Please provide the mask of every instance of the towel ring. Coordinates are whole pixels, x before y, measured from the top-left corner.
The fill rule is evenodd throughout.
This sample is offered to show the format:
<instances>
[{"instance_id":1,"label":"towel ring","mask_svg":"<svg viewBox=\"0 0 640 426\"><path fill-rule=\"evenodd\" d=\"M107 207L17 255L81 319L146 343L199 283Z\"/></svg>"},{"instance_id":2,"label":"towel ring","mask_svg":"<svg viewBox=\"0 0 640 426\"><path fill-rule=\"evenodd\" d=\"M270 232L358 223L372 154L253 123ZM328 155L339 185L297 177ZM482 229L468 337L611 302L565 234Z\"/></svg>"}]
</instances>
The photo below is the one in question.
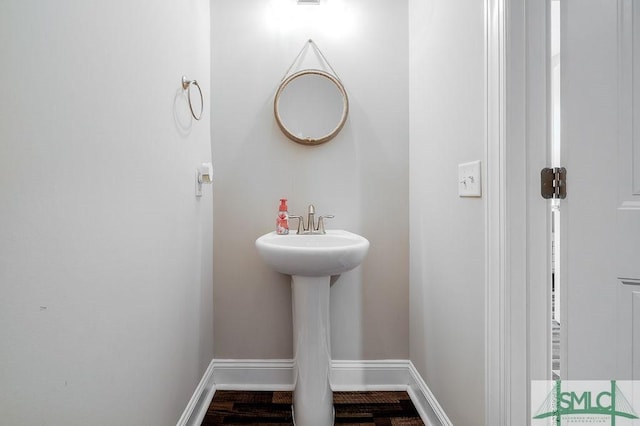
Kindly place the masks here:
<instances>
[{"instance_id":1,"label":"towel ring","mask_svg":"<svg viewBox=\"0 0 640 426\"><path fill-rule=\"evenodd\" d=\"M195 80L189 80L184 76L182 76L182 85L183 89L187 91L187 96L190 110L192 115L196 120L200 120L202 116L204 105L204 100L202 91L197 81ZM200 95L201 101L201 107L200 114L196 115L193 108L190 91L192 85L197 87Z\"/></svg>"}]
</instances>

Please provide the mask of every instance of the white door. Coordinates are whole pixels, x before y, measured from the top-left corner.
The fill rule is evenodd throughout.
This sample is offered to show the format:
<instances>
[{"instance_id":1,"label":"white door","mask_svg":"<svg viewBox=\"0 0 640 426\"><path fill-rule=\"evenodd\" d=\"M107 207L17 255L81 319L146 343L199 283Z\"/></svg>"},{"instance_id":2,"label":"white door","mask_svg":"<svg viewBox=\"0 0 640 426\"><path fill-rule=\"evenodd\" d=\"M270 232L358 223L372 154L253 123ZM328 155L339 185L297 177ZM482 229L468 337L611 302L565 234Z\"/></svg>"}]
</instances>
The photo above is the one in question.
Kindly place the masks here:
<instances>
[{"instance_id":1,"label":"white door","mask_svg":"<svg viewBox=\"0 0 640 426\"><path fill-rule=\"evenodd\" d=\"M629 0L561 0L561 25L562 161L567 170L567 198L561 202L562 262L562 325L561 378L566 379L640 379L640 2Z\"/></svg>"}]
</instances>

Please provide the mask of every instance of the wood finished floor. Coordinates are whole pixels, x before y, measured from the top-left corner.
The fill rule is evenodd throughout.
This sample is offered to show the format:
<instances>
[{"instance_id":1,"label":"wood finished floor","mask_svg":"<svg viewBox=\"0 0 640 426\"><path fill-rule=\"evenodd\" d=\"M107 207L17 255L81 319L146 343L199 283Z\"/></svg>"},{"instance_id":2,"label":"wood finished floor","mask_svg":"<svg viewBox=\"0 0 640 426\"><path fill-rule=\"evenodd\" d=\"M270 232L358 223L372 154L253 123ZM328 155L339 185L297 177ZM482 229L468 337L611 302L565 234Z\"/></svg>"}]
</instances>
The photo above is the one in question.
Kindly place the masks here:
<instances>
[{"instance_id":1,"label":"wood finished floor","mask_svg":"<svg viewBox=\"0 0 640 426\"><path fill-rule=\"evenodd\" d=\"M216 391L201 426L220 425L293 425L291 413L292 392ZM334 392L335 424L343 426L352 425L369 426L392 425L405 426L424 425L406 392Z\"/></svg>"}]
</instances>

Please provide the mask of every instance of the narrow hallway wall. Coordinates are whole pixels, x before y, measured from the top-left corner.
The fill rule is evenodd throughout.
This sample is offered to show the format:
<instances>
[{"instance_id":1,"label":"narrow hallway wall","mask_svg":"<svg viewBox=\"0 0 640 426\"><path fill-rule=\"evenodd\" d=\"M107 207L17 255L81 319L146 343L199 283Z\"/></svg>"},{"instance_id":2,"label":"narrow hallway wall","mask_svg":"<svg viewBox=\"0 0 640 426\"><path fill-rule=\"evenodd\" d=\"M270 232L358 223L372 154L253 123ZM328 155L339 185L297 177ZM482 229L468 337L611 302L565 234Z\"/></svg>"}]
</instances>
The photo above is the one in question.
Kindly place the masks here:
<instances>
[{"instance_id":1,"label":"narrow hallway wall","mask_svg":"<svg viewBox=\"0 0 640 426\"><path fill-rule=\"evenodd\" d=\"M209 100L209 2L200 0L176 2L166 0L93 2L70 0L52 2L4 0L0 5L0 156L0 423L14 425L173 425L177 421L213 356L212 281L212 199L210 186L200 200L194 197L194 170L200 163L211 161L208 105L201 123L190 120L180 84L182 74L199 80Z\"/></svg>"},{"instance_id":2,"label":"narrow hallway wall","mask_svg":"<svg viewBox=\"0 0 640 426\"><path fill-rule=\"evenodd\" d=\"M484 424L485 372L485 216L483 198L459 198L458 193L458 164L483 159L485 143L484 3L475 1L409 0L410 58L410 180L411 273L410 358L451 420L454 425L479 426Z\"/></svg>"}]
</instances>

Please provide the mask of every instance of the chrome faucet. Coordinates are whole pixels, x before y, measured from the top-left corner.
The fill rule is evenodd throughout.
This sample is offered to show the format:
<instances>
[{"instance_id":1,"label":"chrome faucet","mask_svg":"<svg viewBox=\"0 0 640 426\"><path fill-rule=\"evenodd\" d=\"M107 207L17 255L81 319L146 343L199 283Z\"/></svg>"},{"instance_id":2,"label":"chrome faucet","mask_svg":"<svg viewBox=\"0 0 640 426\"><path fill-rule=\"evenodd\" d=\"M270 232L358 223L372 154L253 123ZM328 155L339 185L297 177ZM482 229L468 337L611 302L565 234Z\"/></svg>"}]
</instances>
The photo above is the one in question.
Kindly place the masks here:
<instances>
[{"instance_id":1,"label":"chrome faucet","mask_svg":"<svg viewBox=\"0 0 640 426\"><path fill-rule=\"evenodd\" d=\"M308 208L307 223L305 227L303 216L289 215L289 219L298 219L298 223L297 234L326 234L324 226L324 219L327 219L335 217L333 215L329 215L319 216L316 224L315 217L315 208L313 204L310 204Z\"/></svg>"}]
</instances>

